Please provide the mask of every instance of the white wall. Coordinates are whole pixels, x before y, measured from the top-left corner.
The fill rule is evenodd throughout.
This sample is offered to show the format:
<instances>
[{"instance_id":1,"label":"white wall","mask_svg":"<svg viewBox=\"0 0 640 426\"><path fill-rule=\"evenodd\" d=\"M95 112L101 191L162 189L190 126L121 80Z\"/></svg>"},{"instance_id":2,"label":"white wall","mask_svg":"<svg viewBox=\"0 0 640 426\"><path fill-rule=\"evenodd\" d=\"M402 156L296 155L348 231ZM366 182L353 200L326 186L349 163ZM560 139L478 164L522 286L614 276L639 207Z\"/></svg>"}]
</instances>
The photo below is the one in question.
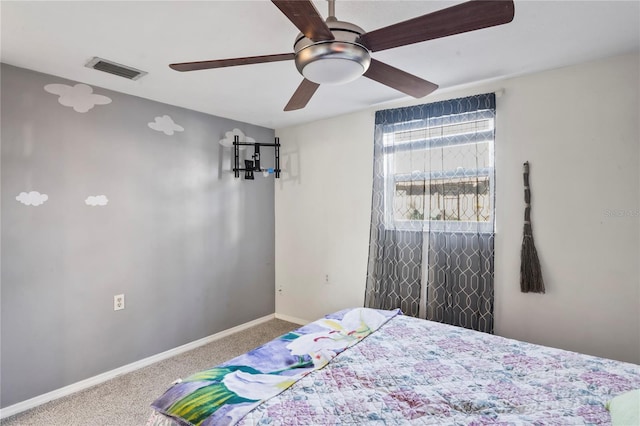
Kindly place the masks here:
<instances>
[{"instance_id":1,"label":"white wall","mask_svg":"<svg viewBox=\"0 0 640 426\"><path fill-rule=\"evenodd\" d=\"M395 107L505 89L497 101L496 162L497 201L496 206L495 334L640 364L640 208L639 55L633 54L438 94L427 99L388 106ZM285 176L276 187L276 291L276 314L310 321L334 310L363 304L369 239L374 115L372 110L275 131L291 161L283 165L299 177ZM532 215L535 242L540 256L547 289L544 295L519 293L519 263L523 218L522 162L531 163Z\"/></svg>"},{"instance_id":2,"label":"white wall","mask_svg":"<svg viewBox=\"0 0 640 426\"><path fill-rule=\"evenodd\" d=\"M305 321L314 320L326 314L343 308L363 305L368 250L372 184L373 136L373 113L363 113L309 124L280 131L282 167L294 173L285 173L276 186L276 313Z\"/></svg>"}]
</instances>

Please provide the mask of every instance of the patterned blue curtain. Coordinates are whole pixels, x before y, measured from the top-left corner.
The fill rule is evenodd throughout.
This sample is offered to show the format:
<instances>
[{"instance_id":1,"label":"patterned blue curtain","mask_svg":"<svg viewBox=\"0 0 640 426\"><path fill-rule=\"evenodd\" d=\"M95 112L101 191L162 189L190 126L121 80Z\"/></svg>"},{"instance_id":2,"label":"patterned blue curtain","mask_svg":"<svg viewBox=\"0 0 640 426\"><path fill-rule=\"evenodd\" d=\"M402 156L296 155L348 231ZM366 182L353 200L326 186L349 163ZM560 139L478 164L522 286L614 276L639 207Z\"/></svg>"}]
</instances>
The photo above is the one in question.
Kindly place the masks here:
<instances>
[{"instance_id":1,"label":"patterned blue curtain","mask_svg":"<svg viewBox=\"0 0 640 426\"><path fill-rule=\"evenodd\" d=\"M495 183L494 162L495 94L485 94L411 107L377 111L375 123L373 192L369 259L364 306L382 309L401 308L405 314L486 332L493 332L494 191Z\"/></svg>"}]
</instances>

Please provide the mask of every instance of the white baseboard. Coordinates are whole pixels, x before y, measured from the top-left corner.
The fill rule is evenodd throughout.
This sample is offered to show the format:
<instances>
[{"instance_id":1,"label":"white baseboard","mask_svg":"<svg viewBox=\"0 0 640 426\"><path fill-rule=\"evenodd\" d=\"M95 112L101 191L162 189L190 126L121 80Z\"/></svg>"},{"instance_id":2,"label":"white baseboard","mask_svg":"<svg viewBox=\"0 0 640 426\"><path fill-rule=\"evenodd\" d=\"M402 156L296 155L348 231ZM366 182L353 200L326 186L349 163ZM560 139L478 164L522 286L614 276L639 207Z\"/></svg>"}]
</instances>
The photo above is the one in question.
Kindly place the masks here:
<instances>
[{"instance_id":1,"label":"white baseboard","mask_svg":"<svg viewBox=\"0 0 640 426\"><path fill-rule=\"evenodd\" d=\"M0 419L11 416L36 407L53 400L63 397L99 384L124 374L128 373L191 350L227 336L244 330L276 318L275 314L268 315L206 337L166 351L123 366L55 390L1 409L0 410Z\"/></svg>"},{"instance_id":2,"label":"white baseboard","mask_svg":"<svg viewBox=\"0 0 640 426\"><path fill-rule=\"evenodd\" d=\"M275 313L275 318L301 325L306 325L313 321L310 321L306 320L286 315Z\"/></svg>"}]
</instances>

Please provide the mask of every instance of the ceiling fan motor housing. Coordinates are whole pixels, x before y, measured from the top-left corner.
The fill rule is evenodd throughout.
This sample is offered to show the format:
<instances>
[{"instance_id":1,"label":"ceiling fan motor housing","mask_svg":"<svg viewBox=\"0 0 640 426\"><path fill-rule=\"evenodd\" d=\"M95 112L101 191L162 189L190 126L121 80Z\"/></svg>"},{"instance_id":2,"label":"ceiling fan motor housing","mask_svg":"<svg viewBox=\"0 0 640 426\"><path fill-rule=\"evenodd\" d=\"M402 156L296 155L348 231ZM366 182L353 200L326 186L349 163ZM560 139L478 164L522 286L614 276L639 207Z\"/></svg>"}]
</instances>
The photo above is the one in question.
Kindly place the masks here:
<instances>
[{"instance_id":1,"label":"ceiling fan motor housing","mask_svg":"<svg viewBox=\"0 0 640 426\"><path fill-rule=\"evenodd\" d=\"M337 20L333 17L329 17L326 22L335 39L322 41L314 41L306 37L301 32L297 37L294 44L295 58L295 63L298 70L306 79L319 84L342 84L356 79L365 73L370 65L371 59L369 50L357 42L358 37L364 33L363 29L354 24Z\"/></svg>"}]
</instances>

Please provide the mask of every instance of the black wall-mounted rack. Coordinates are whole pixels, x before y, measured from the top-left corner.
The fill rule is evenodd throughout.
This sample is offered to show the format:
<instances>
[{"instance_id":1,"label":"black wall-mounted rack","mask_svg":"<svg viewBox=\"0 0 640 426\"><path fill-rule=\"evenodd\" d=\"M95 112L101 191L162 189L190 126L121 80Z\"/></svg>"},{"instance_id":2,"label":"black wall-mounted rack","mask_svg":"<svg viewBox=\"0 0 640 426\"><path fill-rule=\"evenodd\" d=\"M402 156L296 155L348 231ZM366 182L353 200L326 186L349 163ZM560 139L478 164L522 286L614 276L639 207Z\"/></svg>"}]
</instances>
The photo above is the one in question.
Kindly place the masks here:
<instances>
[{"instance_id":1,"label":"black wall-mounted rack","mask_svg":"<svg viewBox=\"0 0 640 426\"><path fill-rule=\"evenodd\" d=\"M234 147L234 166L233 170L236 178L240 177L240 172L245 171L245 179L254 180L254 172L263 172L274 173L276 178L280 178L280 145L279 138L275 136L275 142L271 143L239 142L239 135L234 135L234 139L233 143ZM262 169L260 163L260 147L274 147L274 168L270 168ZM245 167L240 169L239 158L240 146L253 146L254 148L253 160L245 160Z\"/></svg>"}]
</instances>

